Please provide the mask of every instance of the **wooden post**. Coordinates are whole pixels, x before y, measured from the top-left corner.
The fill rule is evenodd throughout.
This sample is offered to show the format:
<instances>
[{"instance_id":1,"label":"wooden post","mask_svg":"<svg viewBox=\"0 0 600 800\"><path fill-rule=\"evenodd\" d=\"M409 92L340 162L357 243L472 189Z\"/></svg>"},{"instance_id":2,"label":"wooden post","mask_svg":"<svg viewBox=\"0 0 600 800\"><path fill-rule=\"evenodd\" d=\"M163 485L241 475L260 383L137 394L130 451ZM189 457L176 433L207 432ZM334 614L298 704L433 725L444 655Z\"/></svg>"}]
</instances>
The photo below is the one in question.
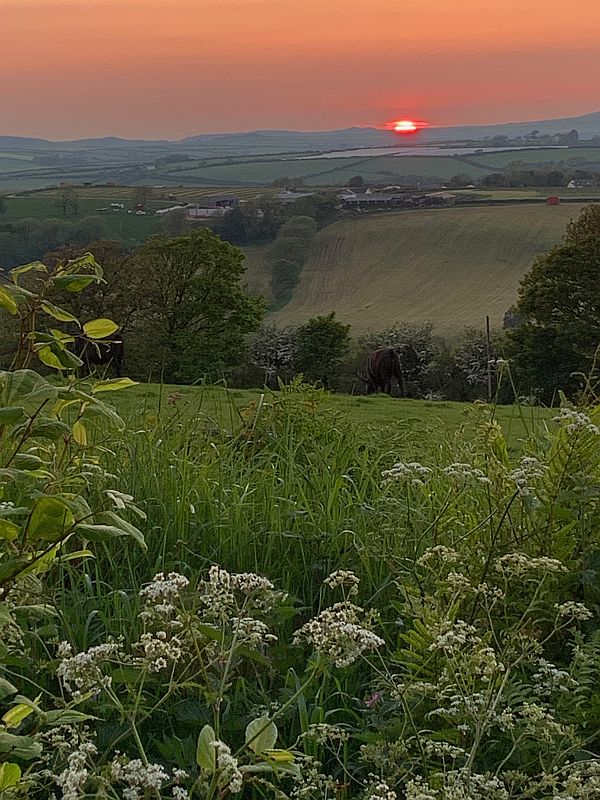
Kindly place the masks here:
<instances>
[{"instance_id":1,"label":"wooden post","mask_svg":"<svg viewBox=\"0 0 600 800\"><path fill-rule=\"evenodd\" d=\"M491 353L490 330L490 320L489 316L486 316L486 344L487 366L487 377L488 399L491 403L492 399L492 374Z\"/></svg>"}]
</instances>

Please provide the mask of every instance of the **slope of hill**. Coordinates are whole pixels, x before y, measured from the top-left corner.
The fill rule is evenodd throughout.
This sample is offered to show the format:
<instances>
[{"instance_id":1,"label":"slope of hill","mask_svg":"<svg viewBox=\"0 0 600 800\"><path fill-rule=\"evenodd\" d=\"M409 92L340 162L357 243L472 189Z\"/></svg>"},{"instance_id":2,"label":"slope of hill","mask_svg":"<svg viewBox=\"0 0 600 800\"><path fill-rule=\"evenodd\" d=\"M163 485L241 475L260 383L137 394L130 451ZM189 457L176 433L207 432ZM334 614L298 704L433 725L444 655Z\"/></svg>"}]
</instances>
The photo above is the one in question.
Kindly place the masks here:
<instances>
[{"instance_id":1,"label":"slope of hill","mask_svg":"<svg viewBox=\"0 0 600 800\"><path fill-rule=\"evenodd\" d=\"M432 321L440 333L453 334L468 326L482 327L488 314L493 326L500 327L505 310L516 300L519 280L529 269L535 257L559 242L569 219L578 215L582 205L554 206L474 207L396 212L337 222L324 229L317 235L290 303L270 317L277 324L299 323L313 316L335 310L338 317L358 331L380 328L392 323ZM248 289L257 293L268 293L269 273L259 248L250 248L247 264Z\"/></svg>"}]
</instances>

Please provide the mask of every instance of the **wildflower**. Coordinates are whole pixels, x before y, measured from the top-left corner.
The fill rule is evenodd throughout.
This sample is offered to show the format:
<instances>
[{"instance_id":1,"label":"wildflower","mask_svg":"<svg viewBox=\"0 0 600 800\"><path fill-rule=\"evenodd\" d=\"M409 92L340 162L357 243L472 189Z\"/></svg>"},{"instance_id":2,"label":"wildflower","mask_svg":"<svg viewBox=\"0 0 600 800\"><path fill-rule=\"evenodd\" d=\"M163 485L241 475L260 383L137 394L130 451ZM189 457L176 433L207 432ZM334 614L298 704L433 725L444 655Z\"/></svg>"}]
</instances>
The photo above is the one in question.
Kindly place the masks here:
<instances>
[{"instance_id":1,"label":"wildflower","mask_svg":"<svg viewBox=\"0 0 600 800\"><path fill-rule=\"evenodd\" d=\"M373 775L371 784L369 785L365 794L365 800L396 800L397 796L396 794L385 781L378 779Z\"/></svg>"},{"instance_id":2,"label":"wildflower","mask_svg":"<svg viewBox=\"0 0 600 800\"><path fill-rule=\"evenodd\" d=\"M326 609L299 629L294 636L293 644L298 645L304 640L313 646L316 651L332 660L337 667L345 667L355 662L364 652L376 649L385 644L384 640L368 629L360 625L359 621L363 609L348 602L343 602Z\"/></svg>"},{"instance_id":3,"label":"wildflower","mask_svg":"<svg viewBox=\"0 0 600 800\"><path fill-rule=\"evenodd\" d=\"M455 462L442 470L443 474L456 478L463 482L474 481L483 484L487 484L491 483L490 479L486 477L484 473L481 469L475 468L468 464L459 462Z\"/></svg>"},{"instance_id":4,"label":"wildflower","mask_svg":"<svg viewBox=\"0 0 600 800\"><path fill-rule=\"evenodd\" d=\"M369 698L365 699L365 706L370 709L374 707L383 697L383 693L379 691L380 692L374 692Z\"/></svg>"},{"instance_id":5,"label":"wildflower","mask_svg":"<svg viewBox=\"0 0 600 800\"><path fill-rule=\"evenodd\" d=\"M432 469L424 466L418 462L410 462L406 463L398 462L388 470L382 471L383 485L396 481L408 481L415 486L424 486L426 478L432 473Z\"/></svg>"},{"instance_id":6,"label":"wildflower","mask_svg":"<svg viewBox=\"0 0 600 800\"><path fill-rule=\"evenodd\" d=\"M590 417L583 413L572 409L563 407L559 410L559 414L552 419L565 428L568 432L573 433L586 431L595 435L600 435L600 428L596 425L592 423Z\"/></svg>"},{"instance_id":7,"label":"wildflower","mask_svg":"<svg viewBox=\"0 0 600 800\"><path fill-rule=\"evenodd\" d=\"M119 658L123 658L121 642L110 642L90 648L85 652L79 653L73 656L71 647L67 642L63 642L59 645L58 654L61 661L57 669L57 674L70 694L77 699L88 693L96 694L110 686L112 681L110 677L103 674L99 664Z\"/></svg>"},{"instance_id":8,"label":"wildflower","mask_svg":"<svg viewBox=\"0 0 600 800\"><path fill-rule=\"evenodd\" d=\"M133 759L125 763L115 758L111 765L111 772L114 779L127 785L123 792L123 800L137 800L150 791L157 793L169 780L169 776L162 766L154 763L145 764L139 759Z\"/></svg>"},{"instance_id":9,"label":"wildflower","mask_svg":"<svg viewBox=\"0 0 600 800\"><path fill-rule=\"evenodd\" d=\"M451 621L449 620L444 620L433 626L432 632L434 636L434 640L429 646L429 651L443 650L449 655L466 646L471 646L480 642L479 638L475 636L476 629L462 620Z\"/></svg>"},{"instance_id":10,"label":"wildflower","mask_svg":"<svg viewBox=\"0 0 600 800\"><path fill-rule=\"evenodd\" d=\"M503 556L495 561L494 566L497 571L502 573L506 576L520 577L529 572L541 571L548 573L552 573L567 572L566 567L558 560L543 556L541 557L531 557L521 553L511 553Z\"/></svg>"},{"instance_id":11,"label":"wildflower","mask_svg":"<svg viewBox=\"0 0 600 800\"><path fill-rule=\"evenodd\" d=\"M543 477L548 468L547 466L542 464L537 458L527 456L520 459L518 468L511 471L508 475L509 480L515 483L517 488L518 494L523 497L530 495L532 484L537 480Z\"/></svg>"},{"instance_id":12,"label":"wildflower","mask_svg":"<svg viewBox=\"0 0 600 800\"><path fill-rule=\"evenodd\" d=\"M147 665L150 672L159 672L167 668L168 665L176 662L180 659L183 653L183 648L181 640L176 636L169 637L166 631L159 631L153 633L149 632L145 633L141 636L137 646L143 649L144 655L144 660Z\"/></svg>"},{"instance_id":13,"label":"wildflower","mask_svg":"<svg viewBox=\"0 0 600 800\"><path fill-rule=\"evenodd\" d=\"M324 723L310 724L308 728L301 738L307 738L312 740L319 744L324 744L330 741L344 742L348 740L349 736L348 732L334 725Z\"/></svg>"},{"instance_id":14,"label":"wildflower","mask_svg":"<svg viewBox=\"0 0 600 800\"><path fill-rule=\"evenodd\" d=\"M78 749L71 753L69 757L69 766L56 777L56 782L61 789L63 794L63 800L77 800L82 796L83 790L89 774L86 764L87 759L98 754L94 744L88 741L81 744Z\"/></svg>"},{"instance_id":15,"label":"wildflower","mask_svg":"<svg viewBox=\"0 0 600 800\"><path fill-rule=\"evenodd\" d=\"M179 786L174 786L172 789L172 795L175 800L188 800L189 796L187 790Z\"/></svg>"},{"instance_id":16,"label":"wildflower","mask_svg":"<svg viewBox=\"0 0 600 800\"><path fill-rule=\"evenodd\" d=\"M337 570L329 575L323 582L327 586L330 588L335 588L339 586L349 587L348 590L348 595L350 596L358 594L358 587L360 580L352 571L344 570Z\"/></svg>"},{"instance_id":17,"label":"wildflower","mask_svg":"<svg viewBox=\"0 0 600 800\"><path fill-rule=\"evenodd\" d=\"M151 583L142 589L139 594L147 602L155 603L160 600L164 600L173 602L189 584L189 580L184 576L175 572L171 572L166 576L162 572L155 575Z\"/></svg>"},{"instance_id":18,"label":"wildflower","mask_svg":"<svg viewBox=\"0 0 600 800\"><path fill-rule=\"evenodd\" d=\"M452 745L450 743L443 741L425 740L424 745L424 750L428 755L440 758L447 758L455 759L463 757L467 755L465 750L463 748Z\"/></svg>"},{"instance_id":19,"label":"wildflower","mask_svg":"<svg viewBox=\"0 0 600 800\"><path fill-rule=\"evenodd\" d=\"M459 561L459 556L456 550L442 545L436 545L436 546L426 549L422 556L417 559L416 563L421 566L428 566L433 562L438 560L443 563L454 563Z\"/></svg>"},{"instance_id":20,"label":"wildflower","mask_svg":"<svg viewBox=\"0 0 600 800\"><path fill-rule=\"evenodd\" d=\"M277 636L270 634L268 626L263 622L252 617L244 617L242 618L232 617L231 622L236 632L237 636L239 642L251 647L257 647L263 644L271 644L277 642Z\"/></svg>"},{"instance_id":21,"label":"wildflower","mask_svg":"<svg viewBox=\"0 0 600 800\"><path fill-rule=\"evenodd\" d=\"M569 601L561 604L555 604L554 607L557 611L557 617L567 617L579 621L585 621L590 619L594 616L592 613L584 604L572 601Z\"/></svg>"},{"instance_id":22,"label":"wildflower","mask_svg":"<svg viewBox=\"0 0 600 800\"><path fill-rule=\"evenodd\" d=\"M243 781L243 775L239 769L238 762L232 754L230 749L223 741L217 740L213 742L216 752L216 759L217 769L220 774L220 785L222 789L228 789L231 794L235 794L241 790Z\"/></svg>"},{"instance_id":23,"label":"wildflower","mask_svg":"<svg viewBox=\"0 0 600 800\"><path fill-rule=\"evenodd\" d=\"M559 669L552 663L540 657L538 669L532 676L534 694L546 695L556 691L563 692L568 692L579 685L571 676L567 671Z\"/></svg>"}]
</instances>

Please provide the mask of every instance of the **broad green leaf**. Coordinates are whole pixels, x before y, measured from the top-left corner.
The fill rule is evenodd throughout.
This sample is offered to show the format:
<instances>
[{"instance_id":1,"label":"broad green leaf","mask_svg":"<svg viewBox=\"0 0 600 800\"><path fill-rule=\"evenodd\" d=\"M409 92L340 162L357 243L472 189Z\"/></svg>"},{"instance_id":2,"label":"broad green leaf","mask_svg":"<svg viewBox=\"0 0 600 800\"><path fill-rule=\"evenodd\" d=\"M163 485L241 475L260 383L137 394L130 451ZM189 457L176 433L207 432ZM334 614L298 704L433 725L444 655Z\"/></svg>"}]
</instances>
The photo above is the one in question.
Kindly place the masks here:
<instances>
[{"instance_id":1,"label":"broad green leaf","mask_svg":"<svg viewBox=\"0 0 600 800\"><path fill-rule=\"evenodd\" d=\"M89 339L103 339L115 333L118 329L118 325L110 319L104 318L99 318L88 322L83 325L83 332Z\"/></svg>"},{"instance_id":2,"label":"broad green leaf","mask_svg":"<svg viewBox=\"0 0 600 800\"><path fill-rule=\"evenodd\" d=\"M21 275L31 271L35 271L47 273L48 271L46 266L41 261L36 261L14 268L9 271L9 275L13 283L17 284L17 278Z\"/></svg>"},{"instance_id":3,"label":"broad green leaf","mask_svg":"<svg viewBox=\"0 0 600 800\"><path fill-rule=\"evenodd\" d=\"M24 414L24 409L21 407L15 406L13 407L8 407L0 408L0 425L13 425L20 421Z\"/></svg>"},{"instance_id":4,"label":"broad green leaf","mask_svg":"<svg viewBox=\"0 0 600 800\"><path fill-rule=\"evenodd\" d=\"M20 530L19 526L5 519L0 519L0 540L12 540L16 538L19 534Z\"/></svg>"},{"instance_id":5,"label":"broad green leaf","mask_svg":"<svg viewBox=\"0 0 600 800\"><path fill-rule=\"evenodd\" d=\"M16 764L8 762L0 763L0 795L5 790L17 785L21 778L21 768Z\"/></svg>"},{"instance_id":6,"label":"broad green leaf","mask_svg":"<svg viewBox=\"0 0 600 800\"><path fill-rule=\"evenodd\" d=\"M54 340L56 340L64 344L70 344L75 342L75 337L58 329L54 328L50 328L50 332Z\"/></svg>"},{"instance_id":7,"label":"broad green leaf","mask_svg":"<svg viewBox=\"0 0 600 800\"><path fill-rule=\"evenodd\" d=\"M65 263L58 266L56 272L57 275L70 275L82 272L91 272L100 279L103 274L103 270L97 262L92 254L88 252L82 256L74 259L69 260Z\"/></svg>"},{"instance_id":8,"label":"broad green leaf","mask_svg":"<svg viewBox=\"0 0 600 800\"><path fill-rule=\"evenodd\" d=\"M73 322L80 326L80 324L77 318L69 312L47 301L43 301L40 306L44 312L55 319L64 322Z\"/></svg>"},{"instance_id":9,"label":"broad green leaf","mask_svg":"<svg viewBox=\"0 0 600 800\"><path fill-rule=\"evenodd\" d=\"M18 312L18 307L14 299L10 293L5 287L0 285L0 306L7 310L11 315L16 315Z\"/></svg>"},{"instance_id":10,"label":"broad green leaf","mask_svg":"<svg viewBox=\"0 0 600 800\"><path fill-rule=\"evenodd\" d=\"M68 562L82 559L87 558L95 558L94 554L89 550L78 550L80 551L71 552L64 555L59 558L63 562Z\"/></svg>"},{"instance_id":11,"label":"broad green leaf","mask_svg":"<svg viewBox=\"0 0 600 800\"><path fill-rule=\"evenodd\" d=\"M122 526L118 527L114 525L81 523L76 526L75 531L91 541L105 542L115 538L124 537L128 537L132 535L129 531L124 530ZM143 535L139 530L131 526L135 533L133 537L140 546L145 550L147 549Z\"/></svg>"},{"instance_id":12,"label":"broad green leaf","mask_svg":"<svg viewBox=\"0 0 600 800\"><path fill-rule=\"evenodd\" d=\"M78 357L66 349L63 344L54 339L51 343L42 346L37 353L41 361L47 365L55 369L74 369L82 365L83 361Z\"/></svg>"},{"instance_id":13,"label":"broad green leaf","mask_svg":"<svg viewBox=\"0 0 600 800\"><path fill-rule=\"evenodd\" d=\"M87 444L87 433L85 427L81 421L75 421L72 427L73 437L76 443L82 447L85 447Z\"/></svg>"},{"instance_id":14,"label":"broad green leaf","mask_svg":"<svg viewBox=\"0 0 600 800\"><path fill-rule=\"evenodd\" d=\"M61 290L65 290L73 293L81 291L94 282L98 282L97 278L93 275L75 274L68 274L54 277L53 282L56 287Z\"/></svg>"},{"instance_id":15,"label":"broad green leaf","mask_svg":"<svg viewBox=\"0 0 600 800\"><path fill-rule=\"evenodd\" d=\"M268 717L264 716L251 721L248 725L245 734L245 742L251 750L257 754L261 754L268 750L272 750L277 740L278 732L276 725Z\"/></svg>"},{"instance_id":16,"label":"broad green leaf","mask_svg":"<svg viewBox=\"0 0 600 800\"><path fill-rule=\"evenodd\" d=\"M196 760L199 767L211 774L215 773L216 765L216 751L214 745L216 738L215 732L211 726L205 725L202 729L198 738L196 754Z\"/></svg>"},{"instance_id":17,"label":"broad green leaf","mask_svg":"<svg viewBox=\"0 0 600 800\"><path fill-rule=\"evenodd\" d=\"M92 389L92 394L109 391L114 391L130 387L131 386L138 385L138 382L134 381L129 378L115 378L96 383Z\"/></svg>"},{"instance_id":18,"label":"broad green leaf","mask_svg":"<svg viewBox=\"0 0 600 800\"><path fill-rule=\"evenodd\" d=\"M18 453L13 459L13 464L16 468L27 471L33 471L42 468L46 466L45 462L38 456L31 453Z\"/></svg>"},{"instance_id":19,"label":"broad green leaf","mask_svg":"<svg viewBox=\"0 0 600 800\"><path fill-rule=\"evenodd\" d=\"M280 749L268 749L263 751L263 755L269 759L277 763L286 763L293 762L295 758L294 753L288 750Z\"/></svg>"},{"instance_id":20,"label":"broad green leaf","mask_svg":"<svg viewBox=\"0 0 600 800\"><path fill-rule=\"evenodd\" d=\"M60 709L47 712L44 716L45 723L49 725L72 725L91 720L97 720L97 717L73 710L67 709L62 710Z\"/></svg>"},{"instance_id":21,"label":"broad green leaf","mask_svg":"<svg viewBox=\"0 0 600 800\"><path fill-rule=\"evenodd\" d=\"M74 516L66 504L57 498L48 496L42 496L36 502L30 516L27 531L28 538L35 541L41 539L46 541L55 542L62 538L73 524Z\"/></svg>"},{"instance_id":22,"label":"broad green leaf","mask_svg":"<svg viewBox=\"0 0 600 800\"><path fill-rule=\"evenodd\" d=\"M18 691L16 687L6 679L0 676L0 701L7 697L13 695L17 694Z\"/></svg>"},{"instance_id":23,"label":"broad green leaf","mask_svg":"<svg viewBox=\"0 0 600 800\"><path fill-rule=\"evenodd\" d=\"M17 728L29 715L37 709L36 703L24 703L20 702L12 707L3 715L2 720L7 728Z\"/></svg>"},{"instance_id":24,"label":"broad green leaf","mask_svg":"<svg viewBox=\"0 0 600 800\"><path fill-rule=\"evenodd\" d=\"M43 363L52 368L60 370L64 369L63 365L59 359L52 350L50 346L46 345L39 350L37 354L40 360Z\"/></svg>"},{"instance_id":25,"label":"broad green leaf","mask_svg":"<svg viewBox=\"0 0 600 800\"><path fill-rule=\"evenodd\" d=\"M0 730L0 754L9 754L13 757L26 760L38 758L42 752L42 745L29 736L21 736L13 734Z\"/></svg>"},{"instance_id":26,"label":"broad green leaf","mask_svg":"<svg viewBox=\"0 0 600 800\"><path fill-rule=\"evenodd\" d=\"M50 569L53 565L56 559L59 548L59 544L41 555L18 572L15 578L20 578L29 575L37 575L42 574Z\"/></svg>"}]
</instances>

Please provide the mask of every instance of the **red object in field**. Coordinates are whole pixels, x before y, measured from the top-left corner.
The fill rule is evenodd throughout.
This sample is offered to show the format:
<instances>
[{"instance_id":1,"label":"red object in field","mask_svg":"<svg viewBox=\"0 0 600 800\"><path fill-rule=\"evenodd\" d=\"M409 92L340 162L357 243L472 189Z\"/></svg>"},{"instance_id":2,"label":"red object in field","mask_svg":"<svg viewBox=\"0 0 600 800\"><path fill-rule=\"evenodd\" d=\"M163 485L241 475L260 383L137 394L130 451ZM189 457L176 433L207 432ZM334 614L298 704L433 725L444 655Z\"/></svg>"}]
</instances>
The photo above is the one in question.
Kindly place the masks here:
<instances>
[{"instance_id":1,"label":"red object in field","mask_svg":"<svg viewBox=\"0 0 600 800\"><path fill-rule=\"evenodd\" d=\"M560 204L560 197L558 196L549 196L546 201L547 204L550 205L556 206Z\"/></svg>"}]
</instances>

